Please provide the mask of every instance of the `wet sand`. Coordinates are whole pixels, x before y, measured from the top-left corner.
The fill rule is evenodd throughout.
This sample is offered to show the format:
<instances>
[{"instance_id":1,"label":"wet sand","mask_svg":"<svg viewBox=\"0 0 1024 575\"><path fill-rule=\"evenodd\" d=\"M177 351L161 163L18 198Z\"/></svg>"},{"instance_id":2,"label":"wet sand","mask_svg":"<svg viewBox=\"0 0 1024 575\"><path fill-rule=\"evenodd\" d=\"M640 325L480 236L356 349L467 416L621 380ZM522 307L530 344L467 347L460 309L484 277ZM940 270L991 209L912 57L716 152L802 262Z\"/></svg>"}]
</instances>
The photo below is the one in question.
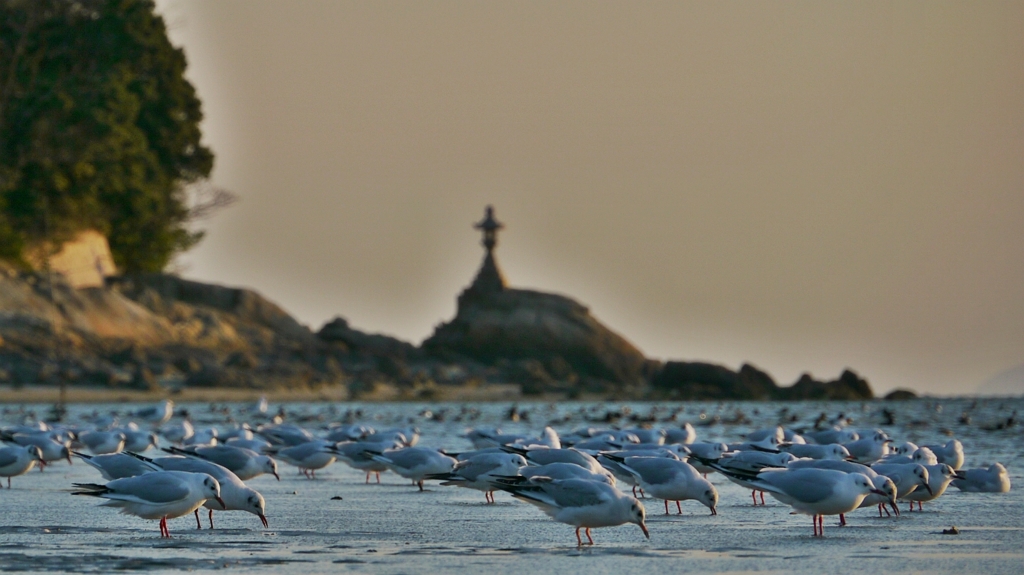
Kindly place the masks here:
<instances>
[{"instance_id":1,"label":"wet sand","mask_svg":"<svg viewBox=\"0 0 1024 575\"><path fill-rule=\"evenodd\" d=\"M665 516L661 501L647 500L650 541L633 525L594 530L595 546L577 549L572 527L552 522L537 509L499 493L495 505L485 505L483 493L428 483L425 493L393 474L382 474L383 485L363 484L363 474L338 463L318 473L316 481L306 479L283 463L280 483L265 475L247 482L265 496L271 529L263 530L255 516L238 512L215 513L216 529L197 530L193 516L170 520L172 540L160 539L157 523L119 514L90 498L69 495L72 482L103 482L96 471L78 461L71 467L65 462L13 479L14 489L0 491L0 569L13 572L210 571L277 573L420 573L424 572L509 573L758 572L762 573L1019 572L1024 564L1024 499L1017 488L1024 456L1018 446L1024 430L982 431L977 425L957 426L956 417L970 401L943 400L944 411L936 414L935 403L921 400L901 403L833 404L813 403L733 404L719 409L724 416L740 409L754 420L748 425L697 427L700 439L726 439L776 422L778 409L789 406L811 420L821 411L853 413L859 427L878 427L879 408L896 406L903 424L884 428L897 439L926 443L945 441L944 429L954 431L964 444L969 468L999 460L1008 467L1015 487L1009 494L969 494L953 489L921 511L879 520L876 509L863 509L849 515L849 526L838 528L834 517L826 518L825 538L812 538L810 517L789 514L788 508L768 498L766 507L752 507L749 492L712 474L721 495L718 517L694 502L684 502L682 515ZM362 408L367 423L380 427L412 422L423 430L421 445L466 449L469 443L455 435L469 425L499 425L507 431L538 430L552 417L563 417L591 404L519 405L532 414L532 423L502 421L507 405L477 404L480 415L475 421L429 421L421 415L425 410L459 412L461 405L417 404L335 404L331 415L326 404L291 404L286 408L311 429L349 409ZM975 421L982 423L1022 406L1022 401L984 400L975 411ZM225 420L198 403L189 407L199 426ZM711 414L719 405L687 403L684 418L696 422L702 409ZM72 415L119 409L117 405L73 405ZM635 412L650 410L650 404L633 404ZM584 422L572 421L558 427L565 431ZM953 524L961 535L942 535Z\"/></svg>"}]
</instances>

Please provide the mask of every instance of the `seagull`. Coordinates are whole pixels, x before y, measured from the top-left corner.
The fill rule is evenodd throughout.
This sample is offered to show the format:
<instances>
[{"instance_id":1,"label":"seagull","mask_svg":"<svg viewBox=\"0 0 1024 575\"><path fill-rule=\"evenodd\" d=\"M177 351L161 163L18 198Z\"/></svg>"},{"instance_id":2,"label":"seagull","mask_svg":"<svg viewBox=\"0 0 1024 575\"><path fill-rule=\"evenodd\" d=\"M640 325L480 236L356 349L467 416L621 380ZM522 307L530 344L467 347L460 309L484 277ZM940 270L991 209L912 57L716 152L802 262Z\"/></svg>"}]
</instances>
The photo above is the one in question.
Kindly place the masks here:
<instances>
[{"instance_id":1,"label":"seagull","mask_svg":"<svg viewBox=\"0 0 1024 575\"><path fill-rule=\"evenodd\" d=\"M370 474L375 474L377 483L380 484L380 473L387 471L388 467L383 463L373 459L373 454L400 447L400 443L393 440L382 442L348 441L330 445L326 448L340 460L353 468L366 473L365 483L369 483Z\"/></svg>"},{"instance_id":2,"label":"seagull","mask_svg":"<svg viewBox=\"0 0 1024 575\"><path fill-rule=\"evenodd\" d=\"M307 430L299 426L291 424L279 424L275 425L270 425L260 426L255 433L268 441L275 446L282 447L292 447L311 442L317 439L314 435Z\"/></svg>"},{"instance_id":3,"label":"seagull","mask_svg":"<svg viewBox=\"0 0 1024 575\"><path fill-rule=\"evenodd\" d=\"M126 439L125 434L119 431L84 431L78 434L78 441L90 450L93 454L100 455L120 452L124 447Z\"/></svg>"},{"instance_id":4,"label":"seagull","mask_svg":"<svg viewBox=\"0 0 1024 575\"><path fill-rule=\"evenodd\" d=\"M724 454L729 451L728 446L724 443L694 442L685 446L688 454L694 456L688 458L687 461L706 477L708 473L711 473L717 470L703 464L700 460L712 460L716 461L722 458Z\"/></svg>"},{"instance_id":5,"label":"seagull","mask_svg":"<svg viewBox=\"0 0 1024 575\"><path fill-rule=\"evenodd\" d=\"M551 426L546 426L543 430L539 438L521 438L512 443L527 448L534 446L542 446L550 448L558 449L562 447L559 436L555 430Z\"/></svg>"},{"instance_id":6,"label":"seagull","mask_svg":"<svg viewBox=\"0 0 1024 575\"><path fill-rule=\"evenodd\" d=\"M643 457L666 458L682 461L681 457L669 448L661 447L655 450L624 450L604 452L600 453L596 456L599 462L613 478L624 483L632 488L633 496L637 497L638 480L630 471L625 468L622 462L625 457ZM641 497L643 492L641 487Z\"/></svg>"},{"instance_id":7,"label":"seagull","mask_svg":"<svg viewBox=\"0 0 1024 575\"><path fill-rule=\"evenodd\" d=\"M919 487L926 491L931 492L929 472L924 466L914 463L903 463L895 464L880 463L870 466L874 471L891 479L897 487L897 498L902 499Z\"/></svg>"},{"instance_id":8,"label":"seagull","mask_svg":"<svg viewBox=\"0 0 1024 575\"><path fill-rule=\"evenodd\" d=\"M208 518L213 530L213 511L217 509L245 511L258 516L265 528L269 527L265 514L265 500L259 492L245 485L238 476L225 467L209 461L187 457L175 456L150 459L135 455L142 461L156 466L165 471L172 471L198 473L204 473L213 477L220 484L222 501L222 507L216 507L208 500L202 505L209 510ZM198 529L202 528L197 509L194 509Z\"/></svg>"},{"instance_id":9,"label":"seagull","mask_svg":"<svg viewBox=\"0 0 1024 575\"><path fill-rule=\"evenodd\" d=\"M937 463L943 463L947 464L955 470L959 470L963 466L964 460L964 455L963 446L961 442L955 439L951 439L945 445L927 445L921 446L931 450L937 458Z\"/></svg>"},{"instance_id":10,"label":"seagull","mask_svg":"<svg viewBox=\"0 0 1024 575\"><path fill-rule=\"evenodd\" d=\"M183 420L179 423L167 424L160 428L160 435L172 443L177 444L181 444L187 439L193 436L195 432L194 428L188 420Z\"/></svg>"},{"instance_id":11,"label":"seagull","mask_svg":"<svg viewBox=\"0 0 1024 575\"><path fill-rule=\"evenodd\" d=\"M116 430L122 432L126 437L123 451L140 452L146 451L151 447L157 446L159 440L156 434L149 432L134 430L126 427Z\"/></svg>"},{"instance_id":12,"label":"seagull","mask_svg":"<svg viewBox=\"0 0 1024 575\"><path fill-rule=\"evenodd\" d=\"M500 487L516 498L536 506L556 521L575 526L578 546L583 545L579 530L584 529L590 546L594 543L590 532L592 528L615 526L630 523L637 524L649 540L650 535L645 523L645 508L636 498L624 494L607 484L583 479L554 479L543 477L535 477L527 482L516 485L505 485Z\"/></svg>"},{"instance_id":13,"label":"seagull","mask_svg":"<svg viewBox=\"0 0 1024 575\"><path fill-rule=\"evenodd\" d=\"M37 462L44 466L42 451L38 446L32 445L26 446L13 446L0 448L0 477L7 477L8 481L8 489L11 489L11 477L24 474L31 470Z\"/></svg>"},{"instance_id":14,"label":"seagull","mask_svg":"<svg viewBox=\"0 0 1024 575\"><path fill-rule=\"evenodd\" d=\"M868 477L859 473L846 473L836 470L807 468L805 469L792 469L766 470L759 473L755 478L748 481L759 489L770 493L778 500L791 506L796 512L811 515L814 526L814 536L823 536L823 515L844 514L857 509L867 495L873 493L884 497L885 493L877 489Z\"/></svg>"},{"instance_id":15,"label":"seagull","mask_svg":"<svg viewBox=\"0 0 1024 575\"><path fill-rule=\"evenodd\" d=\"M457 463L456 459L429 448L406 447L408 448L387 450L382 453L370 452L373 460L383 463L386 467L401 476L412 481L418 485L419 491L423 491L423 483L425 476L449 473Z\"/></svg>"},{"instance_id":16,"label":"seagull","mask_svg":"<svg viewBox=\"0 0 1024 575\"><path fill-rule=\"evenodd\" d=\"M484 491L487 503L494 503L493 492L496 488L494 484L496 480L505 477L518 475L521 468L527 466L527 460L520 455L507 453L485 453L463 461L459 461L449 473L427 476L426 479L442 480L441 486L452 485Z\"/></svg>"},{"instance_id":17,"label":"seagull","mask_svg":"<svg viewBox=\"0 0 1024 575\"><path fill-rule=\"evenodd\" d=\"M693 426L689 423L685 423L682 427L677 429L671 428L665 430L665 444L681 444L688 445L694 443L696 440L697 435Z\"/></svg>"},{"instance_id":18,"label":"seagull","mask_svg":"<svg viewBox=\"0 0 1024 575\"><path fill-rule=\"evenodd\" d=\"M910 464L933 465L939 463L938 459L932 450L927 447L920 447L909 453L902 455L890 455L877 462L879 464Z\"/></svg>"},{"instance_id":19,"label":"seagull","mask_svg":"<svg viewBox=\"0 0 1024 575\"><path fill-rule=\"evenodd\" d=\"M1006 469L1001 463L994 463L990 467L961 470L957 478L952 481L953 485L962 491L969 492L981 492L1004 493L1010 490L1010 479Z\"/></svg>"},{"instance_id":20,"label":"seagull","mask_svg":"<svg viewBox=\"0 0 1024 575\"><path fill-rule=\"evenodd\" d=\"M902 497L902 499L910 501L911 511L913 510L913 502L918 502L918 510L922 510L922 503L934 500L943 494L952 480L963 476L948 465L939 463L937 464L924 466L928 472L927 490L914 490Z\"/></svg>"},{"instance_id":21,"label":"seagull","mask_svg":"<svg viewBox=\"0 0 1024 575\"><path fill-rule=\"evenodd\" d=\"M782 451L790 453L799 458L807 458L819 460L844 460L849 459L851 455L847 448L840 444L829 444L825 445L815 444L800 444L792 443L779 446Z\"/></svg>"},{"instance_id":22,"label":"seagull","mask_svg":"<svg viewBox=\"0 0 1024 575\"><path fill-rule=\"evenodd\" d=\"M734 483L752 490L753 505L757 505L756 492L761 491L761 505L765 505L763 491L748 479L755 477L757 473L766 468L784 468L797 457L789 453L771 453L760 451L741 451L724 457L717 461L703 460L697 459L701 463L720 471L726 478Z\"/></svg>"},{"instance_id":23,"label":"seagull","mask_svg":"<svg viewBox=\"0 0 1024 575\"><path fill-rule=\"evenodd\" d=\"M621 431L635 435L641 443L663 445L666 443L667 432L663 429L629 428Z\"/></svg>"},{"instance_id":24,"label":"seagull","mask_svg":"<svg viewBox=\"0 0 1024 575\"><path fill-rule=\"evenodd\" d=\"M71 453L68 447L64 444L50 437L50 433L42 433L37 432L29 434L24 433L8 434L4 433L1 437L4 442L24 447L31 446L35 446L39 448L41 452L41 462L47 463L61 459L67 459L71 465Z\"/></svg>"},{"instance_id":25,"label":"seagull","mask_svg":"<svg viewBox=\"0 0 1024 575\"><path fill-rule=\"evenodd\" d=\"M827 444L838 443L842 444L849 443L856 441L860 438L859 434L854 431L846 429L833 428L833 429L818 431L811 431L803 433L804 438L818 444Z\"/></svg>"},{"instance_id":26,"label":"seagull","mask_svg":"<svg viewBox=\"0 0 1024 575\"><path fill-rule=\"evenodd\" d=\"M871 479L876 489L885 493L885 497L872 493L865 497L859 508L877 505L880 518L884 508L886 515L891 516L885 507L886 503L891 506L896 515L900 515L896 500L898 491L893 481L885 475L881 475L871 468L852 461L832 459L797 459L787 464L787 469L815 468L820 469L831 469L849 473L861 473ZM845 514L840 514L840 526L846 525Z\"/></svg>"},{"instance_id":27,"label":"seagull","mask_svg":"<svg viewBox=\"0 0 1024 575\"><path fill-rule=\"evenodd\" d=\"M246 481L264 474L270 474L280 481L275 460L271 457L246 448L229 445L219 445L215 446L192 446L185 448L172 447L164 449L165 452L207 460L222 466L233 472L241 481Z\"/></svg>"},{"instance_id":28,"label":"seagull","mask_svg":"<svg viewBox=\"0 0 1024 575\"><path fill-rule=\"evenodd\" d=\"M336 456L330 449L334 444L325 440L315 440L294 446L276 449L270 452L279 459L299 468L300 472L310 479L315 479L315 471L326 467L336 460Z\"/></svg>"},{"instance_id":29,"label":"seagull","mask_svg":"<svg viewBox=\"0 0 1024 575\"><path fill-rule=\"evenodd\" d=\"M173 412L174 402L171 400L166 400L157 405L141 409L134 413L133 416L143 420L155 427L162 425L171 419Z\"/></svg>"},{"instance_id":30,"label":"seagull","mask_svg":"<svg viewBox=\"0 0 1024 575\"><path fill-rule=\"evenodd\" d=\"M161 537L170 537L166 520L192 513L208 499L216 499L224 508L225 506L220 494L220 486L216 479L207 474L172 471L160 471L112 481L105 485L73 483L79 491L72 491L72 495L87 495L108 499L104 506L120 508L122 513L133 515L145 519L160 519Z\"/></svg>"},{"instance_id":31,"label":"seagull","mask_svg":"<svg viewBox=\"0 0 1024 575\"><path fill-rule=\"evenodd\" d=\"M710 509L712 515L717 515L718 492L712 484L701 476L698 471L686 462L668 458L628 457L622 461L624 469L633 475L639 486L645 493L664 500L665 514L669 514L668 504L670 500L676 502L678 513L681 514L680 500L695 499Z\"/></svg>"},{"instance_id":32,"label":"seagull","mask_svg":"<svg viewBox=\"0 0 1024 575\"><path fill-rule=\"evenodd\" d=\"M892 441L884 432L876 431L872 436L845 443L844 446L849 452L852 458L857 461L863 463L871 463L879 460L889 454L889 445Z\"/></svg>"},{"instance_id":33,"label":"seagull","mask_svg":"<svg viewBox=\"0 0 1024 575\"><path fill-rule=\"evenodd\" d=\"M505 446L501 448L509 453L519 454L531 464L540 465L557 462L573 463L589 469L593 472L600 473L602 468L595 458L590 455L574 449L557 449L540 447L532 449L522 449L510 446Z\"/></svg>"}]
</instances>

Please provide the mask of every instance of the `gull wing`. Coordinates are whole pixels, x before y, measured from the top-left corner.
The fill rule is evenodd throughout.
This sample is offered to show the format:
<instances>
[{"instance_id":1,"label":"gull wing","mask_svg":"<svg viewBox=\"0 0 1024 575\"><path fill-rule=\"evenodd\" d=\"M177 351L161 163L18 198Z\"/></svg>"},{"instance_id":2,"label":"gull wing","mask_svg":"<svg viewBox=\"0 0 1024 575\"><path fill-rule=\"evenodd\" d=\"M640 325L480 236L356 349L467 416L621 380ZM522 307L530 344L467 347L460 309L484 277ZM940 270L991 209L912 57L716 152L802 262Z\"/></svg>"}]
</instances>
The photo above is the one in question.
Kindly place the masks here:
<instances>
[{"instance_id":1,"label":"gull wing","mask_svg":"<svg viewBox=\"0 0 1024 575\"><path fill-rule=\"evenodd\" d=\"M180 477L160 472L154 472L138 476L111 481L105 486L109 491L101 496L110 499L148 504L157 503L157 504L170 503L186 499L191 491L186 481Z\"/></svg>"},{"instance_id":2,"label":"gull wing","mask_svg":"<svg viewBox=\"0 0 1024 575\"><path fill-rule=\"evenodd\" d=\"M791 471L784 470L763 472L752 482L766 491L778 493L805 503L815 503L829 497L833 491L832 483L820 481L823 476L841 472L836 471L811 469L802 469ZM814 473L816 471L824 471L824 474Z\"/></svg>"}]
</instances>

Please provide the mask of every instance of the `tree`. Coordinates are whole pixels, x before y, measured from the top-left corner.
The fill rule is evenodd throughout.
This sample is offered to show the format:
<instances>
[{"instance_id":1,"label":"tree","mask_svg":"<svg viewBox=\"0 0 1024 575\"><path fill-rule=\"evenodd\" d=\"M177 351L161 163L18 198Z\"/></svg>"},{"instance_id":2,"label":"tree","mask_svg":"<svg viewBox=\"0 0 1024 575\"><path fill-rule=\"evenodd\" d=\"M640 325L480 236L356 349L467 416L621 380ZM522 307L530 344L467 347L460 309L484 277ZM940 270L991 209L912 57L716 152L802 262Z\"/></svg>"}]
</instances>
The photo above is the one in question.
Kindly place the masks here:
<instances>
[{"instance_id":1,"label":"tree","mask_svg":"<svg viewBox=\"0 0 1024 575\"><path fill-rule=\"evenodd\" d=\"M60 243L81 229L96 228L107 234L116 263L125 273L162 270L175 254L194 245L202 235L189 229L190 213L186 189L210 176L214 154L201 144L201 105L192 85L184 78L186 55L170 44L164 23L151 0L0 0L0 246L0 257L18 259L26 247L46 240Z\"/></svg>"}]
</instances>

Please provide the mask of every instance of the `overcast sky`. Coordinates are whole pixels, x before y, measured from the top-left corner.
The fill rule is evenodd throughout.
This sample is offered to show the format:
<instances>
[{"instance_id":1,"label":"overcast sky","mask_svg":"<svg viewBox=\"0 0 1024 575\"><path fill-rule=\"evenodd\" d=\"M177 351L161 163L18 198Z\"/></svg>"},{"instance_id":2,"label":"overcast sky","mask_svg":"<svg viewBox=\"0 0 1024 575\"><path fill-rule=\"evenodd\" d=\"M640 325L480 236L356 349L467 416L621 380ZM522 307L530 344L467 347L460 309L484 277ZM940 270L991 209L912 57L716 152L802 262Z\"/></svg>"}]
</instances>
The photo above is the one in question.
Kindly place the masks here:
<instances>
[{"instance_id":1,"label":"overcast sky","mask_svg":"<svg viewBox=\"0 0 1024 575\"><path fill-rule=\"evenodd\" d=\"M314 329L339 314L356 327L418 343L455 314L455 298L474 276L484 254L472 225L490 203L506 226L499 238L498 260L512 286L569 294L650 357L760 366L786 385L805 371L826 380L850 366L882 393L899 386L937 394L965 393L998 373L1024 363L1024 2L381 2L218 0L160 0L174 44L184 47L205 113L204 138L217 155L213 183L236 192L242 201L203 224L208 238L178 262L186 277L256 289Z\"/></svg>"}]
</instances>

